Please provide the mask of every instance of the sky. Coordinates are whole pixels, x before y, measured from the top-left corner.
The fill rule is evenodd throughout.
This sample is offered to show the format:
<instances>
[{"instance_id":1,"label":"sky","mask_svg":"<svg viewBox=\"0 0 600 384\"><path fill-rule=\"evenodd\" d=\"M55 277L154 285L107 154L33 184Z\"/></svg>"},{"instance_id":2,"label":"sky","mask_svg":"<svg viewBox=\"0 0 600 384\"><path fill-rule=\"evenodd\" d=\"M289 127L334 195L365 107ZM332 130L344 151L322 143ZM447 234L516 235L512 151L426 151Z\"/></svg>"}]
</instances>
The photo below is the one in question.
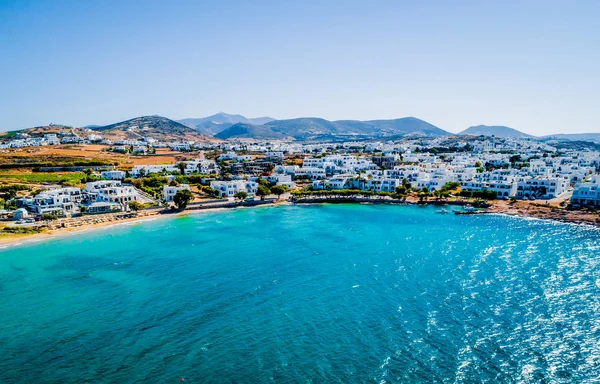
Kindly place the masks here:
<instances>
[{"instance_id":1,"label":"sky","mask_svg":"<svg viewBox=\"0 0 600 384\"><path fill-rule=\"evenodd\" d=\"M366 120L415 116L454 133L473 125L505 125L536 135L559 133L600 132L600 1L468 1L352 1L285 1L185 1L123 0L83 1L79 0L33 1L0 0L0 130L11 130L54 123L77 126L108 124L139 116L156 114L175 119L207 116L221 111L253 117L268 116L280 119L299 117Z\"/></svg>"}]
</instances>

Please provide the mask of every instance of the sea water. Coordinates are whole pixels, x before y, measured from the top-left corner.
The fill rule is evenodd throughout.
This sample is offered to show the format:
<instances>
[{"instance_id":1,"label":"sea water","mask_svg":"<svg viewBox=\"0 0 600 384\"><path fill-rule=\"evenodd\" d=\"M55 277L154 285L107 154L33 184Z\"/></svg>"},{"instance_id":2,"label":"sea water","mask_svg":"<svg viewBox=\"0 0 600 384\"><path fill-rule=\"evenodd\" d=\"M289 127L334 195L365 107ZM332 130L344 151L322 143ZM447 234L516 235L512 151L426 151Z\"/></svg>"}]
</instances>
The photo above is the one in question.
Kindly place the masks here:
<instances>
[{"instance_id":1,"label":"sea water","mask_svg":"<svg viewBox=\"0 0 600 384\"><path fill-rule=\"evenodd\" d=\"M463 216L436 214L434 208L369 205L326 205L247 209L172 217L73 234L47 241L0 250L0 383L174 383L184 379L186 383L297 383L546 382L551 383L600 382L600 231L588 227L491 215Z\"/></svg>"}]
</instances>

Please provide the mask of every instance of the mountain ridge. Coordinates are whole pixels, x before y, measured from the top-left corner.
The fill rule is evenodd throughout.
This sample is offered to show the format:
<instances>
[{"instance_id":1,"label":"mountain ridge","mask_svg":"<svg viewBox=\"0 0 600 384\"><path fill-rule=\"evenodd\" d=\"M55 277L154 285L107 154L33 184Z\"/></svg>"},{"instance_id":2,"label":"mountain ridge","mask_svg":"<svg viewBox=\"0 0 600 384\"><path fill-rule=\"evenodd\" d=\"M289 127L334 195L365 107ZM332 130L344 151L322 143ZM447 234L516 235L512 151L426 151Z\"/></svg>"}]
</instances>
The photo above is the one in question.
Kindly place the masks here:
<instances>
[{"instance_id":1,"label":"mountain ridge","mask_svg":"<svg viewBox=\"0 0 600 384\"><path fill-rule=\"evenodd\" d=\"M476 126L472 126L458 133L458 135L488 136L492 136L504 138L534 138L534 136L510 127L497 125L493 126L483 125L478 125Z\"/></svg>"}]
</instances>

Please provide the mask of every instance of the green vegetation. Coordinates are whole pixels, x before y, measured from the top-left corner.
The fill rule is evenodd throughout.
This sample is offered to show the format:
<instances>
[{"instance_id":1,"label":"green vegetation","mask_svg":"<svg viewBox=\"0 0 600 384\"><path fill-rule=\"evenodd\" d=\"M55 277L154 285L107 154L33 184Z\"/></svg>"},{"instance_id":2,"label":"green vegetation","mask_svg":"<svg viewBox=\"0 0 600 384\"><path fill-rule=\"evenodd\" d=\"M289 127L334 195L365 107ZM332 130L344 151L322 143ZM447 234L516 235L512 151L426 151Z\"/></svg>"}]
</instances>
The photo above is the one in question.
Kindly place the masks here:
<instances>
[{"instance_id":1,"label":"green vegetation","mask_svg":"<svg viewBox=\"0 0 600 384\"><path fill-rule=\"evenodd\" d=\"M100 159L90 160L82 159L74 161L72 157L53 157L51 161L41 158L17 158L14 157L10 158L5 158L3 163L0 163L0 169L31 168L34 172L39 171L39 168L44 167L50 167L63 168L67 167L102 166L117 165L105 160L98 160Z\"/></svg>"},{"instance_id":2,"label":"green vegetation","mask_svg":"<svg viewBox=\"0 0 600 384\"><path fill-rule=\"evenodd\" d=\"M43 229L39 227L23 227L7 226L2 229L2 231L6 233L17 234L35 234L43 232Z\"/></svg>"},{"instance_id":3,"label":"green vegetation","mask_svg":"<svg viewBox=\"0 0 600 384\"><path fill-rule=\"evenodd\" d=\"M249 196L248 195L246 192L242 191L239 191L234 194L234 197L240 201L245 199Z\"/></svg>"},{"instance_id":4,"label":"green vegetation","mask_svg":"<svg viewBox=\"0 0 600 384\"><path fill-rule=\"evenodd\" d=\"M136 212L143 209L145 205L137 201L132 201L128 203L129 208L133 211Z\"/></svg>"},{"instance_id":5,"label":"green vegetation","mask_svg":"<svg viewBox=\"0 0 600 384\"><path fill-rule=\"evenodd\" d=\"M489 190L478 191L474 191L472 192L467 190L463 190L460 192L460 196L464 197L473 198L478 198L488 200L493 200L497 199L497 192Z\"/></svg>"},{"instance_id":6,"label":"green vegetation","mask_svg":"<svg viewBox=\"0 0 600 384\"><path fill-rule=\"evenodd\" d=\"M35 184L44 183L59 183L63 185L67 183L72 182L80 183L81 179L85 177L85 174L81 172L74 172L72 173L38 173L16 174L0 174L0 180L15 180L26 183L31 183Z\"/></svg>"},{"instance_id":7,"label":"green vegetation","mask_svg":"<svg viewBox=\"0 0 600 384\"><path fill-rule=\"evenodd\" d=\"M272 194L274 194L278 196L279 199L281 195L289 191L289 188L285 185L275 185L270 188Z\"/></svg>"},{"instance_id":8,"label":"green vegetation","mask_svg":"<svg viewBox=\"0 0 600 384\"><path fill-rule=\"evenodd\" d=\"M18 191L29 191L32 189L28 186L19 184L8 184L6 185L0 185L0 194L3 194L6 198L10 199L14 198L17 194Z\"/></svg>"},{"instance_id":9,"label":"green vegetation","mask_svg":"<svg viewBox=\"0 0 600 384\"><path fill-rule=\"evenodd\" d=\"M188 204L193 198L192 192L186 189L185 190L181 190L176 193L173 199L174 202L178 208L178 209L182 210L186 208Z\"/></svg>"},{"instance_id":10,"label":"green vegetation","mask_svg":"<svg viewBox=\"0 0 600 384\"><path fill-rule=\"evenodd\" d=\"M200 191L210 196L215 197L220 197L220 192L208 186L200 186L198 187Z\"/></svg>"},{"instance_id":11,"label":"green vegetation","mask_svg":"<svg viewBox=\"0 0 600 384\"><path fill-rule=\"evenodd\" d=\"M167 185L168 181L166 177L161 176L157 174L152 174L147 177L136 179L127 178L123 181L126 183L130 183L137 188L147 193L156 198L160 198L162 194L163 185Z\"/></svg>"},{"instance_id":12,"label":"green vegetation","mask_svg":"<svg viewBox=\"0 0 600 384\"><path fill-rule=\"evenodd\" d=\"M81 183L93 182L95 181L102 180L102 178L93 174L93 170L91 169L85 169L83 172L85 176L81 179Z\"/></svg>"},{"instance_id":13,"label":"green vegetation","mask_svg":"<svg viewBox=\"0 0 600 384\"><path fill-rule=\"evenodd\" d=\"M177 162L177 167L179 170L181 175L185 175L186 163L180 162L178 164Z\"/></svg>"},{"instance_id":14,"label":"green vegetation","mask_svg":"<svg viewBox=\"0 0 600 384\"><path fill-rule=\"evenodd\" d=\"M176 178L177 182L182 183L180 184L198 185L202 185L202 180L205 179L215 179L219 176L215 174L191 174L189 175L178 175Z\"/></svg>"},{"instance_id":15,"label":"green vegetation","mask_svg":"<svg viewBox=\"0 0 600 384\"><path fill-rule=\"evenodd\" d=\"M43 213L41 217L42 220L57 220L58 218L58 216L53 214L47 213Z\"/></svg>"},{"instance_id":16,"label":"green vegetation","mask_svg":"<svg viewBox=\"0 0 600 384\"><path fill-rule=\"evenodd\" d=\"M264 200L264 197L270 195L271 193L271 192L270 188L264 185L259 183L258 189L257 190L256 195L260 197L261 200ZM257 180L261 180L263 179L259 179Z\"/></svg>"},{"instance_id":17,"label":"green vegetation","mask_svg":"<svg viewBox=\"0 0 600 384\"><path fill-rule=\"evenodd\" d=\"M443 192L450 191L454 190L460 187L460 183L456 182L448 182L439 190Z\"/></svg>"}]
</instances>

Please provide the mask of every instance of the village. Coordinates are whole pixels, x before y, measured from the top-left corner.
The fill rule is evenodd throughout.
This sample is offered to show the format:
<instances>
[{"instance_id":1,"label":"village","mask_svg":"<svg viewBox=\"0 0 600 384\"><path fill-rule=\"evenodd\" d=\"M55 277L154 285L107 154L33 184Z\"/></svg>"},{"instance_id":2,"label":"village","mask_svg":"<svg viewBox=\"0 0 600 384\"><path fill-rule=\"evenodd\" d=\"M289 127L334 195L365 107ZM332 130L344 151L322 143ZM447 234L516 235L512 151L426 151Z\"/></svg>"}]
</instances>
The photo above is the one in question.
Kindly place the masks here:
<instances>
[{"instance_id":1,"label":"village","mask_svg":"<svg viewBox=\"0 0 600 384\"><path fill-rule=\"evenodd\" d=\"M122 213L135 213L155 209L183 209L189 204L216 201L253 201L275 196L279 198L330 194L342 191L375 195L392 199L412 196L422 202L444 198L525 201L565 208L594 210L600 206L600 152L587 148L561 149L548 142L525 139L510 139L480 136L467 138L446 137L428 138L419 137L393 141L355 141L324 143L304 143L277 141L242 140L222 142L179 142L162 143L154 139L110 141L93 132L85 138L70 131L38 137L19 135L1 146L5 151L13 148L74 145L82 146L102 144L104 152L119 152L141 157L133 167L114 166L78 167L85 177L67 185L47 183L30 188L20 183L5 183L1 187L12 192L4 196L3 220L15 226L30 226L56 219ZM143 163L144 155L149 157L162 147L178 152L183 160L163 164Z\"/></svg>"}]
</instances>

